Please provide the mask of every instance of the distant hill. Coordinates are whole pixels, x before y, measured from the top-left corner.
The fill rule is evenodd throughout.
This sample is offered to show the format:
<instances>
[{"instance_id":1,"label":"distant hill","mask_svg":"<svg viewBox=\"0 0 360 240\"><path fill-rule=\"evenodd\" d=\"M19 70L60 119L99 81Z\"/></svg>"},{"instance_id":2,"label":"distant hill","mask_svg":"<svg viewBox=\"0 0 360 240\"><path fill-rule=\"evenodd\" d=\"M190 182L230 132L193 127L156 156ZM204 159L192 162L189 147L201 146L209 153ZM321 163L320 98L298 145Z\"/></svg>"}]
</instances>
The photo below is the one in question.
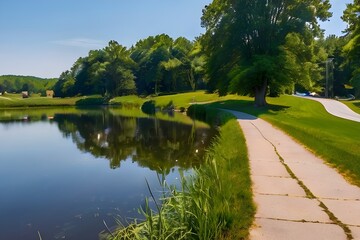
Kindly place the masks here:
<instances>
[{"instance_id":1,"label":"distant hill","mask_svg":"<svg viewBox=\"0 0 360 240\"><path fill-rule=\"evenodd\" d=\"M26 76L6 75L2 75L4 76L0 76L0 92L18 93L22 91L28 91L31 93L38 93L45 94L45 90L52 89L54 85L57 81L59 79L55 78L50 78L50 79L31 76Z\"/></svg>"}]
</instances>

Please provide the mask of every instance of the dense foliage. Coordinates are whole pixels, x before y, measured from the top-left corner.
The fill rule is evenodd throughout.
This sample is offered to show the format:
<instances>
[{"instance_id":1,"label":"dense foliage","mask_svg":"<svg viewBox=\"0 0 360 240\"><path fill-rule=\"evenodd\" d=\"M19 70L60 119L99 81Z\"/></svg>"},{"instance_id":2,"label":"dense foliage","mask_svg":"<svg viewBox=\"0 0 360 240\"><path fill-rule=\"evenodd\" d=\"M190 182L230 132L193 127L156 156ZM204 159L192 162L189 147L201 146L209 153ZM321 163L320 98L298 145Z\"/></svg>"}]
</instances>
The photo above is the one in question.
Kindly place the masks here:
<instances>
[{"instance_id":1,"label":"dense foliage","mask_svg":"<svg viewBox=\"0 0 360 240\"><path fill-rule=\"evenodd\" d=\"M279 92L283 86L287 87L295 83L311 85L310 82L318 78L317 52L318 50L314 44L314 37L322 35L317 20L325 20L332 15L328 12L330 7L329 0L308 0L304 1L294 0L271 0L267 1L257 0L214 0L204 11L202 22L207 31L203 38L203 42L208 56L207 71L209 75L210 87L214 90L218 89L221 95L230 91L242 94L250 94L255 96L255 105L266 105L265 97L268 91Z\"/></svg>"},{"instance_id":2,"label":"dense foliage","mask_svg":"<svg viewBox=\"0 0 360 240\"><path fill-rule=\"evenodd\" d=\"M346 31L348 35L349 40L343 49L344 51L344 55L348 64L350 65L352 72L351 84L355 87L357 97L360 97L360 0L354 0L353 4L347 4L347 8L344 12L342 19L348 23L348 27Z\"/></svg>"},{"instance_id":3,"label":"dense foliage","mask_svg":"<svg viewBox=\"0 0 360 240\"><path fill-rule=\"evenodd\" d=\"M46 79L30 76L24 76L6 75L2 75L4 76L0 76L0 93L3 93L2 94L6 92L11 93L19 93L23 91L27 91L31 93L40 93L43 95L45 95L46 90L51 89L56 82L58 80L54 78L52 79Z\"/></svg>"},{"instance_id":4,"label":"dense foliage","mask_svg":"<svg viewBox=\"0 0 360 240\"><path fill-rule=\"evenodd\" d=\"M139 41L136 45L128 49L115 41L110 41L107 47L99 50L91 50L87 56L76 61L71 69L62 73L54 89L56 94L63 97L67 96L97 94L104 96L111 97L135 94L155 94L194 90L204 86L203 81L203 70L204 60L201 54L201 48L197 42L192 42L182 37L178 37L175 41L166 34L154 36Z\"/></svg>"},{"instance_id":5,"label":"dense foliage","mask_svg":"<svg viewBox=\"0 0 360 240\"><path fill-rule=\"evenodd\" d=\"M325 49L328 59L321 64L324 68L322 85L325 86L326 64L328 68L329 96L329 97L342 96L354 93L349 81L351 77L351 69L346 57L343 52L343 48L348 41L349 37L347 36L339 37L334 35L330 35L325 39L320 39L316 42Z\"/></svg>"},{"instance_id":6,"label":"dense foliage","mask_svg":"<svg viewBox=\"0 0 360 240\"><path fill-rule=\"evenodd\" d=\"M203 9L202 26L206 28L206 33L194 41L190 41L183 37L173 39L165 34L148 37L137 42L134 46L128 48L112 40L104 49L91 50L87 56L79 58L69 70L63 72L54 86L55 80L38 81L34 77L0 76L0 92L14 92L27 91L44 93L45 89L54 89L56 96L65 97L98 94L108 99L114 97L134 94L141 95L162 95L172 93L204 89L224 95L228 93L255 96L255 104L261 106L266 104L266 96L277 96L282 93L292 93L296 90L316 92L329 97L342 96L352 93L360 98L360 1L356 0L347 6L342 18L348 25L345 36L339 37L333 35L326 38L317 21L325 21L331 16L329 0L271 0L267 1L255 0L215 0Z\"/></svg>"}]
</instances>

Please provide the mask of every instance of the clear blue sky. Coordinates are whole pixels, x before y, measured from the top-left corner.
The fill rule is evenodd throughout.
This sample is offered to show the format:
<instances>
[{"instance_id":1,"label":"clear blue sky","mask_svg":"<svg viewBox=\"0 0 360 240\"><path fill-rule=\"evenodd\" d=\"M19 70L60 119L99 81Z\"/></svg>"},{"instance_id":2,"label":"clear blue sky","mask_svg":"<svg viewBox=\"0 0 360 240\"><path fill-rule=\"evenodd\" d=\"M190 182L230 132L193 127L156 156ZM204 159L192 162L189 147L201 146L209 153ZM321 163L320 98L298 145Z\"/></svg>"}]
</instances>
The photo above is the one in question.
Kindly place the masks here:
<instances>
[{"instance_id":1,"label":"clear blue sky","mask_svg":"<svg viewBox=\"0 0 360 240\"><path fill-rule=\"evenodd\" d=\"M0 75L10 74L23 75L30 75L42 77L58 77L61 72L69 69L78 57L86 56L89 50L103 48L109 40L115 40L126 46L130 46L139 40L150 36L165 33L174 38L183 36L191 40L205 31L199 26L203 7L212 0L0 0ZM334 18L329 22L322 25L327 30L326 35L331 34L341 35L341 31L347 26L339 20L346 3L352 0L330 0L333 5Z\"/></svg>"}]
</instances>

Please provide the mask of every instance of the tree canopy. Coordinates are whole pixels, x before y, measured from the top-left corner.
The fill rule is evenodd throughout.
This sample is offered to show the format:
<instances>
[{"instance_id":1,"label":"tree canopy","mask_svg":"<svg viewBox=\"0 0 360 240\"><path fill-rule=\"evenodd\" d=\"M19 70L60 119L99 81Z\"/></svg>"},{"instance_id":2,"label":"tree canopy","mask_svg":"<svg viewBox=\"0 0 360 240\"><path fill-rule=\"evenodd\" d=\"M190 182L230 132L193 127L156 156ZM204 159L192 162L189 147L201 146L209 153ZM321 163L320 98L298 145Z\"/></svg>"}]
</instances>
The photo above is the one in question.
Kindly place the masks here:
<instances>
[{"instance_id":1,"label":"tree canopy","mask_svg":"<svg viewBox=\"0 0 360 240\"><path fill-rule=\"evenodd\" d=\"M46 90L51 89L52 89L57 80L56 78L48 79L41 78L32 76L24 76L6 75L2 75L4 76L0 76L0 93L4 93L5 91L11 93L19 93L22 91L28 91L31 93L40 93L44 95L45 95Z\"/></svg>"},{"instance_id":2,"label":"tree canopy","mask_svg":"<svg viewBox=\"0 0 360 240\"><path fill-rule=\"evenodd\" d=\"M130 58L130 51L115 41L110 41L108 45L103 49L90 51L87 57L80 58L76 61L71 69L62 73L59 78L59 81L55 84L54 89L57 95L62 97L67 96L82 95L99 94L105 96L111 97L136 93L135 78L133 71L136 66L135 62Z\"/></svg>"},{"instance_id":3,"label":"tree canopy","mask_svg":"<svg viewBox=\"0 0 360 240\"><path fill-rule=\"evenodd\" d=\"M103 49L91 50L87 56L79 58L69 70L64 71L54 86L55 80L41 86L36 82L9 76L0 79L0 91L18 92L24 90L32 92L43 92L53 86L56 95L61 97L98 94L108 98L129 94L148 95L155 95L204 89L224 95L230 93L255 96L255 105L260 106L266 105L266 96L277 96L283 93L293 93L295 89L327 93L331 96L348 94L352 84L360 98L360 0L355 0L347 6L342 19L349 24L342 37L332 36L324 37L324 32L320 29L318 21L325 21L331 16L329 0L215 0L203 9L202 24L207 32L192 42L183 37L174 39L165 34L150 36L137 42L134 46L128 48L113 40ZM330 80L330 87L326 87Z\"/></svg>"},{"instance_id":4,"label":"tree canopy","mask_svg":"<svg viewBox=\"0 0 360 240\"><path fill-rule=\"evenodd\" d=\"M309 84L317 70L316 60L315 54L317 50L314 45L314 37L322 35L317 20L326 20L332 15L329 11L330 5L328 0L279 0L215 0L203 10L202 24L206 29L206 34L202 37L207 57L207 72L209 76L209 86L211 90L218 90L221 95L230 92L242 94L250 94L255 96L255 104L261 106L266 104L266 95L268 91L278 92L283 87L289 87L295 82L301 84Z\"/></svg>"},{"instance_id":5,"label":"tree canopy","mask_svg":"<svg viewBox=\"0 0 360 240\"><path fill-rule=\"evenodd\" d=\"M115 41L110 41L108 45L104 49L90 51L88 56L78 59L70 70L63 72L60 77L54 88L56 94L63 97L67 96L97 94L110 97L133 94L155 94L194 90L200 87L204 87L203 74L204 59L200 50L199 43L190 41L185 38L181 37L174 40L165 34L155 36L151 36L145 39L138 41L135 45L128 49Z\"/></svg>"},{"instance_id":6,"label":"tree canopy","mask_svg":"<svg viewBox=\"0 0 360 240\"><path fill-rule=\"evenodd\" d=\"M360 98L360 0L354 0L353 4L347 4L347 7L342 18L344 21L348 23L348 28L345 30L349 37L349 40L343 49L345 58L350 65L352 70L351 84L357 89L356 94Z\"/></svg>"}]
</instances>

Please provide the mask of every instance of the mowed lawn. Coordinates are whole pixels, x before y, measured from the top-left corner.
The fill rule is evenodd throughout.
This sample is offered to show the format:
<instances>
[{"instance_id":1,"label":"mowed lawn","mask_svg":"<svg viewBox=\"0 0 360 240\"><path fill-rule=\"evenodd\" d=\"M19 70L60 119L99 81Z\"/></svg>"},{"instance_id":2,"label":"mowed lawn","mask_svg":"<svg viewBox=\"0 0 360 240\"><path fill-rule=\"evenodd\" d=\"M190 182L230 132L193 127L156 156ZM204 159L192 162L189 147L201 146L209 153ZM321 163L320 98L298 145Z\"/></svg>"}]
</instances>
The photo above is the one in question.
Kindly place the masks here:
<instances>
[{"instance_id":1,"label":"mowed lawn","mask_svg":"<svg viewBox=\"0 0 360 240\"><path fill-rule=\"evenodd\" d=\"M77 101L84 98L85 97L63 98L53 98L41 97L38 95L34 95L28 98L22 98L21 94L6 94L2 96L0 96L0 108L10 108L31 107L52 106L71 106L75 105Z\"/></svg>"},{"instance_id":2,"label":"mowed lawn","mask_svg":"<svg viewBox=\"0 0 360 240\"><path fill-rule=\"evenodd\" d=\"M189 107L191 104L215 102L216 101L231 99L238 99L239 97L234 95L230 95L222 97L220 97L216 94L208 94L203 91L197 91L195 92L182 93L178 94L161 96L153 97L149 96L145 98L140 98L136 96L131 96L117 97L111 100L110 103L113 104L136 105L135 106L142 105L144 102L152 100L155 101L156 106L163 107L172 104L176 109L185 108Z\"/></svg>"},{"instance_id":3,"label":"mowed lawn","mask_svg":"<svg viewBox=\"0 0 360 240\"><path fill-rule=\"evenodd\" d=\"M307 147L318 156L322 158L335 167L345 176L360 187L360 123L346 120L330 115L320 103L310 100L298 98L291 96L282 96L278 98L267 98L269 106L264 108L253 108L253 99L246 97L242 97L238 100L229 100L211 104L212 106L242 111L259 117L271 123L275 126L283 130Z\"/></svg>"},{"instance_id":4,"label":"mowed lawn","mask_svg":"<svg viewBox=\"0 0 360 240\"><path fill-rule=\"evenodd\" d=\"M342 101L342 102L355 112L359 114L360 114L360 100L355 100L353 101Z\"/></svg>"}]
</instances>

